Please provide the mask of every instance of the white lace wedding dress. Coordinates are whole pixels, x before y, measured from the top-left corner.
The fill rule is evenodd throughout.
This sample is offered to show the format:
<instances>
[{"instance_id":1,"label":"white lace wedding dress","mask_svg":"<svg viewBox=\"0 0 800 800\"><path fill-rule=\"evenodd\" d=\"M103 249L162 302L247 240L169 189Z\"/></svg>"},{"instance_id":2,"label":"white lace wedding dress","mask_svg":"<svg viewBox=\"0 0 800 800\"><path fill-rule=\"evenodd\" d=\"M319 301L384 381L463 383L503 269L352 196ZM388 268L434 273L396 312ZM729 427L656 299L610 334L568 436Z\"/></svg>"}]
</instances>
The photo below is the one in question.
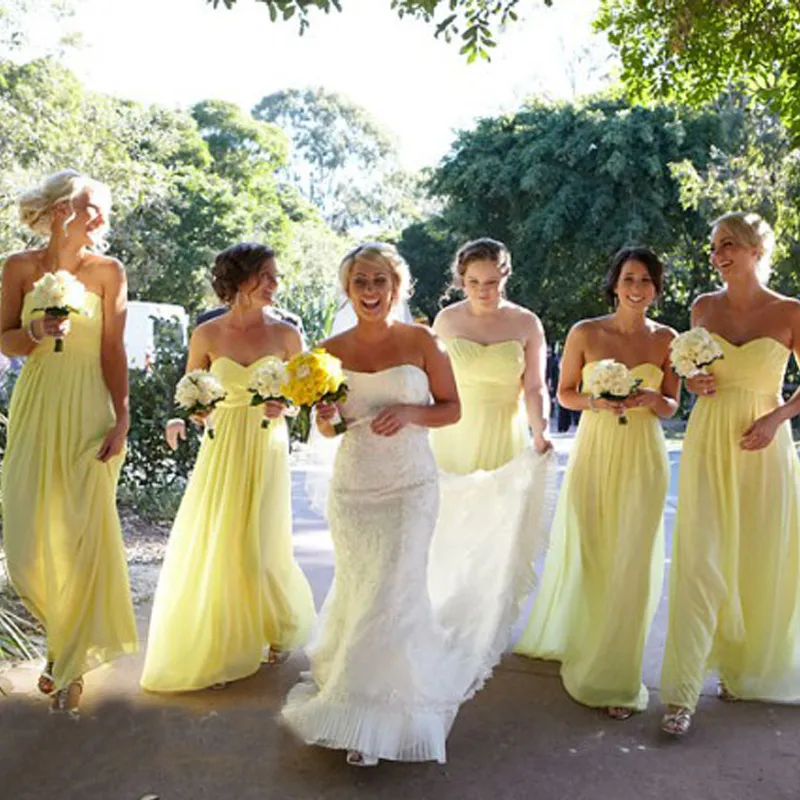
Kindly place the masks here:
<instances>
[{"instance_id":1,"label":"white lace wedding dress","mask_svg":"<svg viewBox=\"0 0 800 800\"><path fill-rule=\"evenodd\" d=\"M335 577L321 615L318 632L308 651L312 668L291 691L282 713L285 721L305 742L401 761L445 761L445 741L460 704L480 688L503 653L521 602L534 584L533 561L546 544L555 493L555 466L552 456L538 457L532 450L497 471L460 477L439 475L428 442L428 430L410 425L393 438L373 435L367 422L383 407L397 403L425 404L430 402L427 375L414 365L404 365L374 373L348 372L349 398L343 410L351 426L341 438L330 488L328 511L335 552Z\"/></svg>"}]
</instances>

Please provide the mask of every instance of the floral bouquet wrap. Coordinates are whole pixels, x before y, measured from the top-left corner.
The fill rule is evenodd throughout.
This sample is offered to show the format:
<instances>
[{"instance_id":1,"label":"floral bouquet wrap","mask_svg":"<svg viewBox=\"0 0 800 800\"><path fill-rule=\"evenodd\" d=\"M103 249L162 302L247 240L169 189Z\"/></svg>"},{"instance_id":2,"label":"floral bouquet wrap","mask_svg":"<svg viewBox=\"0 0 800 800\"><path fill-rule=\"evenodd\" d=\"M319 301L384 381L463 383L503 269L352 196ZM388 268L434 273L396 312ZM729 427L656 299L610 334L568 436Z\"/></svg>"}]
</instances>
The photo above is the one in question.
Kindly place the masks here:
<instances>
[{"instance_id":1,"label":"floral bouquet wrap","mask_svg":"<svg viewBox=\"0 0 800 800\"><path fill-rule=\"evenodd\" d=\"M323 349L318 348L295 356L286 364L287 380L281 388L283 396L290 402L301 409L300 413L308 415L312 407L318 403L335 403L344 401L347 396L347 386L340 361ZM338 435L346 431L346 424L337 413L333 423L334 430Z\"/></svg>"},{"instance_id":2,"label":"floral bouquet wrap","mask_svg":"<svg viewBox=\"0 0 800 800\"><path fill-rule=\"evenodd\" d=\"M594 366L588 374L585 388L592 398L616 401L622 401L626 399L636 391L641 382L640 378L634 378L627 366L613 359L603 359ZM624 425L628 423L627 415L623 414L618 417L619 424Z\"/></svg>"},{"instance_id":3,"label":"floral bouquet wrap","mask_svg":"<svg viewBox=\"0 0 800 800\"><path fill-rule=\"evenodd\" d=\"M707 367L715 361L724 357L723 353L718 343L704 327L695 327L690 330L679 335L671 342L670 349L671 363L676 373L682 378L686 379L701 375L708 374Z\"/></svg>"},{"instance_id":4,"label":"floral bouquet wrap","mask_svg":"<svg viewBox=\"0 0 800 800\"><path fill-rule=\"evenodd\" d=\"M251 384L248 390L252 393L251 406L262 405L269 401L278 401L289 407L289 402L283 393L283 386L288 382L288 375L285 363L276 356L268 356L252 375ZM269 428L270 419L264 418L260 424L263 429Z\"/></svg>"},{"instance_id":5,"label":"floral bouquet wrap","mask_svg":"<svg viewBox=\"0 0 800 800\"><path fill-rule=\"evenodd\" d=\"M86 296L86 290L82 282L77 279L73 274L64 270L60 270L53 273L47 273L33 285L32 294L32 299L35 311L43 311L47 316L66 318L72 313L83 313ZM63 339L56 337L54 351L63 352Z\"/></svg>"},{"instance_id":6,"label":"floral bouquet wrap","mask_svg":"<svg viewBox=\"0 0 800 800\"><path fill-rule=\"evenodd\" d=\"M199 412L212 411L218 403L225 399L226 393L220 381L208 371L202 370L196 370L186 374L177 384L175 392L175 401L188 417ZM209 438L214 439L214 432L210 419L205 422Z\"/></svg>"}]
</instances>

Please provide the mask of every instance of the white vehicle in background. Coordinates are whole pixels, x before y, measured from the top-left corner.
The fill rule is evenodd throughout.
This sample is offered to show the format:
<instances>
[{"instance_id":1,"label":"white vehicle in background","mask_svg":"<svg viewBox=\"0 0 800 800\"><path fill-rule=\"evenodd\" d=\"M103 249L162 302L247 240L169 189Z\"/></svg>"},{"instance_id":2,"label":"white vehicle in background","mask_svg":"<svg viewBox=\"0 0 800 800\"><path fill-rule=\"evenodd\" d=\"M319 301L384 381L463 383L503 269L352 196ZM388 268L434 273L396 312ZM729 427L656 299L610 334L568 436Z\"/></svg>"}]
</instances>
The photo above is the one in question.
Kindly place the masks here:
<instances>
[{"instance_id":1,"label":"white vehicle in background","mask_svg":"<svg viewBox=\"0 0 800 800\"><path fill-rule=\"evenodd\" d=\"M180 325L182 344L187 346L189 317L184 307L176 304L139 301L129 301L124 341L126 348L129 368L145 369L153 363L155 358L155 321L160 320L176 320Z\"/></svg>"}]
</instances>

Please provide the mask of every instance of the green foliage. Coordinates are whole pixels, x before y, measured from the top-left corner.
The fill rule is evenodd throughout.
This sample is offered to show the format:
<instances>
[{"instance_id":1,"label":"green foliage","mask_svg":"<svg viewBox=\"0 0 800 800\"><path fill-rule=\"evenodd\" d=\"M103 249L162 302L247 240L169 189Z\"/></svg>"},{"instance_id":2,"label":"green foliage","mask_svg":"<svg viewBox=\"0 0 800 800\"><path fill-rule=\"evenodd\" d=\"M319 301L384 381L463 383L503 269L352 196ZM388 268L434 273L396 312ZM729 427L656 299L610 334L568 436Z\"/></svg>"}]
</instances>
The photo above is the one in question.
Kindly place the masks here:
<instances>
[{"instance_id":1,"label":"green foliage","mask_svg":"<svg viewBox=\"0 0 800 800\"><path fill-rule=\"evenodd\" d=\"M178 324L173 321L158 320L156 324L156 351L153 365L146 370L130 370L130 407L131 420L127 453L121 480L126 492L133 497L175 488L182 490L193 466L199 447L200 438L189 423L186 438L174 453L167 447L164 437L166 422L176 415L174 389L185 370L186 350Z\"/></svg>"},{"instance_id":2,"label":"green foliage","mask_svg":"<svg viewBox=\"0 0 800 800\"><path fill-rule=\"evenodd\" d=\"M709 286L711 275L701 248L707 234L706 221L698 212L681 207L679 186L669 166L685 159L705 170L712 145L727 141L727 122L716 113L687 111L669 107L642 108L617 100L599 98L580 105L532 103L513 116L482 120L474 130L462 133L452 151L433 174L431 190L445 200L445 209L437 224L440 242L445 231L458 240L488 235L506 242L512 251L514 272L508 286L511 297L542 314L551 336L559 340L577 319L606 312L599 290L611 254L623 245L643 242L669 258L672 269L662 309L664 320L684 328L688 320L688 299ZM443 284L448 261L437 254ZM418 256L406 243L405 251L414 267Z\"/></svg>"},{"instance_id":3,"label":"green foliage","mask_svg":"<svg viewBox=\"0 0 800 800\"><path fill-rule=\"evenodd\" d=\"M405 229L397 243L398 250L412 266L414 278L414 291L411 301L411 309L414 316L424 315L431 323L440 309L440 301L450 282L449 268L456 250L462 242L448 227L444 219L437 216L423 222L415 223Z\"/></svg>"},{"instance_id":4,"label":"green foliage","mask_svg":"<svg viewBox=\"0 0 800 800\"><path fill-rule=\"evenodd\" d=\"M401 228L415 214L415 178L399 167L395 140L362 108L342 95L321 89L283 90L264 97L253 109L254 118L278 125L292 142L292 155L287 172L289 180L337 233L343 234L352 229L369 225L384 228Z\"/></svg>"},{"instance_id":5,"label":"green foliage","mask_svg":"<svg viewBox=\"0 0 800 800\"><path fill-rule=\"evenodd\" d=\"M605 32L622 60L622 79L634 98L640 100L676 101L697 106L712 101L732 85L740 86L780 116L795 145L800 144L800 5L794 0L664 0L646 3L639 0L603 0L596 24L598 29Z\"/></svg>"},{"instance_id":6,"label":"green foliage","mask_svg":"<svg viewBox=\"0 0 800 800\"><path fill-rule=\"evenodd\" d=\"M390 0L390 7L395 10L401 19L405 17L416 18L435 25L435 37L442 36L448 42L458 38L462 44L461 51L470 63L479 57L488 60L490 56L490 50L496 46L496 29L519 19L516 10L520 0ZM309 25L309 8L316 8L328 14L332 9L342 11L341 0L256 0L267 7L271 21L297 19L301 36ZM221 5L229 9L235 5L238 0L207 0L215 9ZM544 5L550 6L554 0L542 0Z\"/></svg>"},{"instance_id":7,"label":"green foliage","mask_svg":"<svg viewBox=\"0 0 800 800\"><path fill-rule=\"evenodd\" d=\"M110 243L113 251L127 266L131 299L175 302L195 312L204 302L208 292L207 271L215 253L239 240L265 240L280 252L288 245L291 223L313 214L291 189L280 184L278 174L287 157L288 143L278 128L252 119L237 107L220 101L203 101L190 112L145 106L85 91L71 73L51 59L21 65L0 61L0 253L31 246L36 241L16 223L16 198L19 191L49 173L70 166L87 172L111 185L115 205Z\"/></svg>"}]
</instances>

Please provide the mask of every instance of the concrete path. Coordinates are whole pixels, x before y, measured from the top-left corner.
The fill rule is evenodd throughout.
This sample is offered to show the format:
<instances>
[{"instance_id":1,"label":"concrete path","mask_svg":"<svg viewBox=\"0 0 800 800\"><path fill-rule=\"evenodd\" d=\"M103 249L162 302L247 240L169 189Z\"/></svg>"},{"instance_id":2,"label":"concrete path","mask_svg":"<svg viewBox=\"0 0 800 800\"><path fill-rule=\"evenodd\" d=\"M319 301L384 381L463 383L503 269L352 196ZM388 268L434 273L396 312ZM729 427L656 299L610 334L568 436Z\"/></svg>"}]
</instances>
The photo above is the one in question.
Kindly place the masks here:
<instances>
[{"instance_id":1,"label":"concrete path","mask_svg":"<svg viewBox=\"0 0 800 800\"><path fill-rule=\"evenodd\" d=\"M563 691L554 665L507 655L486 688L461 710L448 743L448 764L411 765L383 763L376 770L347 767L342 753L302 746L275 721L284 696L306 663L299 654L280 666L264 666L257 675L224 689L165 698L146 696L137 689L142 656L125 659L88 676L84 716L79 723L47 716L47 700L32 693L39 665L23 666L0 675L0 800L136 800L155 795L161 800L248 799L348 800L353 797L411 800L661 800L798 800L800 796L800 709L755 703L728 705L715 700L710 681L692 734L683 742L670 741L659 733L658 678L666 624L666 605L662 602L647 650L644 679L654 689L650 710L625 722L612 722L598 712L575 705ZM320 602L332 575L332 553L325 523L309 508L302 491L303 475L295 473L295 540L298 554ZM673 523L675 481L679 452L672 451L673 479L667 511L668 534ZM572 439L563 436L556 441L564 463ZM149 607L139 608L143 640Z\"/></svg>"}]
</instances>

